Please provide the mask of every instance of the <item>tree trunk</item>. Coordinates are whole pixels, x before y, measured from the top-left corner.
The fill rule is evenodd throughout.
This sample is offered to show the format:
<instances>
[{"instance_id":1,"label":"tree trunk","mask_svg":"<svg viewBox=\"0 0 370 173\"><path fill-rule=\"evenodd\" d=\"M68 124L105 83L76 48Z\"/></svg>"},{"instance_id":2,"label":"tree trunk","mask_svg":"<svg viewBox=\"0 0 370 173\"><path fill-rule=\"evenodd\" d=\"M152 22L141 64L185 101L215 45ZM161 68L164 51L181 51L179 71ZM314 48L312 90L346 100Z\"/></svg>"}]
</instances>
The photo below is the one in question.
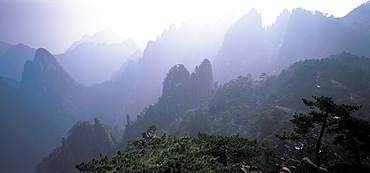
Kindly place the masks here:
<instances>
[{"instance_id":1,"label":"tree trunk","mask_svg":"<svg viewBox=\"0 0 370 173\"><path fill-rule=\"evenodd\" d=\"M357 147L353 149L355 150L354 151L356 162L357 167L362 168L363 167L360 159L359 149Z\"/></svg>"},{"instance_id":2,"label":"tree trunk","mask_svg":"<svg viewBox=\"0 0 370 173\"><path fill-rule=\"evenodd\" d=\"M320 134L318 140L316 144L315 153L316 159L317 173L320 173L320 167L321 163L320 158L320 151L322 140L325 130L325 129L327 125L327 119L328 115L326 112L325 117L323 123L321 127Z\"/></svg>"},{"instance_id":3,"label":"tree trunk","mask_svg":"<svg viewBox=\"0 0 370 173\"><path fill-rule=\"evenodd\" d=\"M224 144L223 149L223 157L222 162L223 160L223 164L226 168L227 164L227 148L226 144Z\"/></svg>"}]
</instances>

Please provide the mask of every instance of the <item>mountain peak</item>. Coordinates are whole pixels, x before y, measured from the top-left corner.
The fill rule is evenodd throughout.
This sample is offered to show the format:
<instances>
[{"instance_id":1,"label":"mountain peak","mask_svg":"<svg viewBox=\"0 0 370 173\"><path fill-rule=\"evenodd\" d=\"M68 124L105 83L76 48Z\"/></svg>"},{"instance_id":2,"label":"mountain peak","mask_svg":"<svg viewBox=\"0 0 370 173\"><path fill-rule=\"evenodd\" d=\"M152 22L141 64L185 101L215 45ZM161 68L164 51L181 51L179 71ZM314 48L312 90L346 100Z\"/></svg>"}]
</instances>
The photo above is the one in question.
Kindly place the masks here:
<instances>
[{"instance_id":1,"label":"mountain peak","mask_svg":"<svg viewBox=\"0 0 370 173\"><path fill-rule=\"evenodd\" d=\"M54 59L56 61L52 54L44 48L40 48L36 50L35 59L35 61L40 61L42 59Z\"/></svg>"},{"instance_id":2,"label":"mountain peak","mask_svg":"<svg viewBox=\"0 0 370 173\"><path fill-rule=\"evenodd\" d=\"M59 92L63 92L67 88L73 86L75 82L68 74L59 64L54 56L50 52L43 48L39 48L36 52L35 56L33 61L28 60L24 65L24 70L22 74L21 87L26 91L30 91L33 95L37 95L43 93L55 94Z\"/></svg>"},{"instance_id":3,"label":"mountain peak","mask_svg":"<svg viewBox=\"0 0 370 173\"><path fill-rule=\"evenodd\" d=\"M81 37L81 39L73 43L66 51L67 52L73 49L79 45L83 43L88 43L101 44L105 43L110 44L121 43L128 39L126 39L116 34L113 30L109 29L105 29L107 30L103 30L96 33L92 36L86 34Z\"/></svg>"},{"instance_id":4,"label":"mountain peak","mask_svg":"<svg viewBox=\"0 0 370 173\"><path fill-rule=\"evenodd\" d=\"M262 28L262 25L261 14L257 12L258 11L254 8L252 8L249 12L240 18L234 25L238 25L247 26L245 27L249 28L253 27L255 30L255 27L260 28Z\"/></svg>"},{"instance_id":5,"label":"mountain peak","mask_svg":"<svg viewBox=\"0 0 370 173\"><path fill-rule=\"evenodd\" d=\"M113 30L109 29L105 29L107 30L100 31L95 34L90 38L90 42L99 43L106 43L110 44L115 43L120 43L124 41L126 39L116 34Z\"/></svg>"},{"instance_id":6,"label":"mountain peak","mask_svg":"<svg viewBox=\"0 0 370 173\"><path fill-rule=\"evenodd\" d=\"M250 14L256 15L260 15L256 9L257 8L253 8L249 11L248 15L249 14L252 15Z\"/></svg>"},{"instance_id":7,"label":"mountain peak","mask_svg":"<svg viewBox=\"0 0 370 173\"><path fill-rule=\"evenodd\" d=\"M50 52L43 48L38 48L40 49L37 49L33 62L39 65L39 69L43 72L49 68L50 70L50 68L54 69L61 68L59 64L56 59Z\"/></svg>"},{"instance_id":8,"label":"mountain peak","mask_svg":"<svg viewBox=\"0 0 370 173\"><path fill-rule=\"evenodd\" d=\"M351 11L345 16L343 18L348 26L353 26L354 24L357 28L358 26L365 27L370 27L370 6L370 1L368 1L368 2L361 5Z\"/></svg>"}]
</instances>

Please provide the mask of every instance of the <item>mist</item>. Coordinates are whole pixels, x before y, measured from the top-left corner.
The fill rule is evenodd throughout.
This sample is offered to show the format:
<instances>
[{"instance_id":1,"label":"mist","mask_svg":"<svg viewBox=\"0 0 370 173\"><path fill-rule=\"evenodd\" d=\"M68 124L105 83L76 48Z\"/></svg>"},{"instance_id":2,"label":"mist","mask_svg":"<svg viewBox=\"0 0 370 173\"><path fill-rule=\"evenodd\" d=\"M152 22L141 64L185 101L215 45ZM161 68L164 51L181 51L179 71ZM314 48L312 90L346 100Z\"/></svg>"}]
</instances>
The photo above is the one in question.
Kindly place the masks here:
<instances>
[{"instance_id":1,"label":"mist","mask_svg":"<svg viewBox=\"0 0 370 173\"><path fill-rule=\"evenodd\" d=\"M344 171L366 172L370 167L368 146L369 142L370 117L369 110L370 50L366 45L370 45L370 2L358 1L350 5L337 2L343 11L324 11L330 8L317 7L315 2L299 4L284 2L285 6L277 6L267 14L268 7L253 1L245 1L238 6L224 2L225 13L216 13L222 10L222 3L218 2L209 9L209 15L202 15L208 4L162 2L158 4L142 1L134 3L70 1L0 1L0 72L0 152L4 155L0 160L0 166L4 172L92 172L96 171L143 172L222 172L252 171L275 172L286 170L293 172L338 171L338 165L345 165ZM194 8L194 14L190 15L178 10L181 5L186 9ZM132 9L121 13L114 13L125 4ZM146 4L164 12L148 15L152 10ZM168 19L158 20L166 15Z\"/></svg>"}]
</instances>

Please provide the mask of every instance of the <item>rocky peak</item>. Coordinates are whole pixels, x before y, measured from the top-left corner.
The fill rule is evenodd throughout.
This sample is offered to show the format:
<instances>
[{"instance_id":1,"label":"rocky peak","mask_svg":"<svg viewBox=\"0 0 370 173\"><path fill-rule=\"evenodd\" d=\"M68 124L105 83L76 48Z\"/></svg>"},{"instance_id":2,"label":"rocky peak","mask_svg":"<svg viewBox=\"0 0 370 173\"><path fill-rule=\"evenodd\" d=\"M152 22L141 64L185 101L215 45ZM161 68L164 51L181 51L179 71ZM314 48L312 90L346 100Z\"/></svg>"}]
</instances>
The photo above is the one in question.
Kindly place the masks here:
<instances>
[{"instance_id":1,"label":"rocky peak","mask_svg":"<svg viewBox=\"0 0 370 173\"><path fill-rule=\"evenodd\" d=\"M266 36L265 29L262 27L261 16L254 8L249 13L243 16L234 24L230 27L225 36L223 44L220 49L213 62L215 76L215 80L222 84L238 75L250 73L257 74L263 62L259 62L268 56L265 54L267 53L265 40Z\"/></svg>"},{"instance_id":2,"label":"rocky peak","mask_svg":"<svg viewBox=\"0 0 370 173\"><path fill-rule=\"evenodd\" d=\"M360 30L369 29L370 27L370 1L368 2L363 4L356 8L350 12L345 16L342 18L340 18L340 21L346 25L346 26Z\"/></svg>"},{"instance_id":3,"label":"rocky peak","mask_svg":"<svg viewBox=\"0 0 370 173\"><path fill-rule=\"evenodd\" d=\"M164 83L163 81L163 86L162 95L166 97L170 97L174 95L177 95L179 91L186 93L188 93L190 82L190 75L188 71L185 67L184 65L180 64L173 66L169 71L166 77Z\"/></svg>"},{"instance_id":4,"label":"rocky peak","mask_svg":"<svg viewBox=\"0 0 370 173\"><path fill-rule=\"evenodd\" d=\"M25 92L29 94L33 97L42 96L40 99L42 99L47 96L60 96L64 93L69 89L74 86L75 82L68 74L59 64L55 58L51 53L44 49L40 47L36 52L34 59L31 62L30 60L26 61L22 75L21 85L21 89Z\"/></svg>"},{"instance_id":5,"label":"rocky peak","mask_svg":"<svg viewBox=\"0 0 370 173\"><path fill-rule=\"evenodd\" d=\"M208 59L204 59L200 65L196 67L194 71L191 75L192 80L197 80L193 82L199 82L203 83L208 86L211 87L212 87L213 83L213 78L212 67L210 62Z\"/></svg>"},{"instance_id":6,"label":"rocky peak","mask_svg":"<svg viewBox=\"0 0 370 173\"><path fill-rule=\"evenodd\" d=\"M191 81L192 89L191 87L193 101L194 105L199 105L199 104L201 100L210 98L213 95L214 91L212 67L210 62L208 59L204 59L200 65L196 67L194 71L191 75Z\"/></svg>"},{"instance_id":7,"label":"rocky peak","mask_svg":"<svg viewBox=\"0 0 370 173\"><path fill-rule=\"evenodd\" d=\"M249 33L255 33L263 30L261 16L261 14L257 12L257 10L253 8L250 12L241 17L235 24L231 26L229 31L227 32L230 33L230 31L238 33L240 32Z\"/></svg>"},{"instance_id":8,"label":"rocky peak","mask_svg":"<svg viewBox=\"0 0 370 173\"><path fill-rule=\"evenodd\" d=\"M285 32L285 30L289 22L291 14L288 10L284 10L277 18L275 23L274 28L276 28L277 31L275 32L280 32L280 34L286 33Z\"/></svg>"},{"instance_id":9,"label":"rocky peak","mask_svg":"<svg viewBox=\"0 0 370 173\"><path fill-rule=\"evenodd\" d=\"M41 73L46 73L49 71L55 71L59 69L60 68L59 64L53 55L45 49L43 48L39 48L36 52L33 62L35 66L36 64Z\"/></svg>"}]
</instances>

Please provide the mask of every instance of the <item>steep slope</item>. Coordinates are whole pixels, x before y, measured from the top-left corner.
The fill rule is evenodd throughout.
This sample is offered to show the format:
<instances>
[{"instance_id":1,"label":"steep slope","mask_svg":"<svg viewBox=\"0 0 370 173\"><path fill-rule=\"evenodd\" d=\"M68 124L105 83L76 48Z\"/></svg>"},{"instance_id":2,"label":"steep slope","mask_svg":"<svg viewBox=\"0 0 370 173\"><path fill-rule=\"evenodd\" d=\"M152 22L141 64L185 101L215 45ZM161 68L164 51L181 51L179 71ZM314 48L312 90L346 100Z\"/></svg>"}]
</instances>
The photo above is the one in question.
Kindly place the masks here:
<instances>
[{"instance_id":1,"label":"steep slope","mask_svg":"<svg viewBox=\"0 0 370 173\"><path fill-rule=\"evenodd\" d=\"M267 52L267 47L265 41L265 31L263 27L262 28L261 15L254 8L250 12L243 16L234 24L230 27L225 36L223 44L214 60L215 80L221 83L223 83L239 75L245 75L252 72L258 71L261 65L263 65L268 55Z\"/></svg>"},{"instance_id":2,"label":"steep slope","mask_svg":"<svg viewBox=\"0 0 370 173\"><path fill-rule=\"evenodd\" d=\"M205 101L204 100L209 98L214 94L215 88L216 87L213 81L213 73L211 64L209 60L205 58L202 62L198 67L197 65L190 77L191 81L191 94L192 106L196 106L200 105L201 101Z\"/></svg>"},{"instance_id":3,"label":"steep slope","mask_svg":"<svg viewBox=\"0 0 370 173\"><path fill-rule=\"evenodd\" d=\"M261 15L254 10L252 10L241 18L227 31L223 44L213 62L215 74L215 80L221 84L239 75L252 74L253 78L257 78L260 74L264 73L276 75L283 69L295 62L306 59L315 58L319 59L345 51L362 56L370 56L370 50L365 46L370 44L370 33L368 22L370 17L369 8L369 3L365 3L352 11L347 16L340 18L329 17L317 11L313 12L298 8L293 10L291 15L286 11L281 14L273 25L263 28L261 25Z\"/></svg>"},{"instance_id":4,"label":"steep slope","mask_svg":"<svg viewBox=\"0 0 370 173\"><path fill-rule=\"evenodd\" d=\"M142 69L146 74L143 77L141 86L147 86L151 83L153 87L153 91L157 94L157 98L160 94L161 86L159 81L163 80L166 74L166 71L175 64L182 64L190 69L194 69L198 63L202 61L204 58L211 59L216 55L222 40L222 28L217 28L213 26L201 26L191 23L187 23L178 29L172 26L166 31L154 42L150 42L144 52L143 59L139 62Z\"/></svg>"},{"instance_id":5,"label":"steep slope","mask_svg":"<svg viewBox=\"0 0 370 173\"><path fill-rule=\"evenodd\" d=\"M366 112L369 108L368 101L370 98L368 85L370 84L370 59L366 57L361 57L346 53L343 53L331 56L322 60L314 59L306 60L295 63L291 66L283 71L277 78L275 90L277 95L277 100L281 106L290 107L288 108L296 109L304 107L300 100L302 98L309 98L313 95L325 95L333 98L339 102L354 105L364 105L364 107L360 110L363 116L369 116Z\"/></svg>"},{"instance_id":6,"label":"steep slope","mask_svg":"<svg viewBox=\"0 0 370 173\"><path fill-rule=\"evenodd\" d=\"M184 113L186 110L200 106L200 103L213 96L214 92L214 88L211 65L208 59L202 61L201 65L197 66L195 71L191 74L187 70L184 65L180 64L174 66L169 70L163 83L162 94L156 103L143 110L141 114L136 117L137 118L134 122L130 122L129 116L127 117L128 121L126 127L127 131L124 132L123 141L126 142L132 138L137 137L139 132L144 130L151 125L154 124L158 127L161 133L167 132L174 122L184 118Z\"/></svg>"},{"instance_id":7,"label":"steep slope","mask_svg":"<svg viewBox=\"0 0 370 173\"><path fill-rule=\"evenodd\" d=\"M177 28L173 25L154 41L150 41L147 45L140 60L136 61L130 61L126 67L122 74L118 75L116 79L103 84L110 88L110 92L104 100L114 100L114 102L105 101L100 103L96 103L97 107L110 107L110 110L117 109L115 112L120 112L115 123L125 122L125 115L137 116L145 107L154 103L161 94L162 82L166 75L166 72L175 64L183 64L189 68L194 69L198 63L207 57L214 57L222 41L224 28L221 26L210 26L212 25L203 26L193 23L186 23L181 27Z\"/></svg>"},{"instance_id":8,"label":"steep slope","mask_svg":"<svg viewBox=\"0 0 370 173\"><path fill-rule=\"evenodd\" d=\"M202 89L192 86L200 80L194 80L195 72L189 77L189 73L183 65L177 65L171 68L164 81L162 95L157 102L146 109L132 122L129 117L124 134L124 141L138 137L142 131L152 124L157 125L160 133L168 133L172 135L186 134L195 136L199 130L204 130L209 133L227 135L238 134L249 137L261 139L269 137L279 129L283 123L291 118L293 112L306 111L307 107L302 102L302 98L310 99L312 95L333 97L337 102L352 105L364 105L357 115L366 120L370 119L368 100L370 100L369 90L370 80L370 59L366 57L360 57L347 53L341 53L321 60L315 59L300 61L287 68L277 77L268 76L255 82L245 77L240 76L222 85L205 100L201 102L193 100ZM201 76L211 73L208 69ZM206 64L205 60L200 67ZM212 84L207 86L212 88Z\"/></svg>"},{"instance_id":9,"label":"steep slope","mask_svg":"<svg viewBox=\"0 0 370 173\"><path fill-rule=\"evenodd\" d=\"M11 45L5 46L8 47L2 54L0 51L0 76L3 76L8 77L15 80L20 81L23 69L24 64L27 60L31 60L35 54L36 50L22 44L20 44L13 46Z\"/></svg>"},{"instance_id":10,"label":"steep slope","mask_svg":"<svg viewBox=\"0 0 370 173\"><path fill-rule=\"evenodd\" d=\"M339 19L339 20L343 23L348 27L359 31L369 31L370 25L370 17L368 13L370 9L370 2L368 2L354 9L345 16L344 17Z\"/></svg>"},{"instance_id":11,"label":"steep slope","mask_svg":"<svg viewBox=\"0 0 370 173\"><path fill-rule=\"evenodd\" d=\"M319 12L311 12L300 9L295 9L292 13L280 52L279 57L276 61L281 67L285 67L296 61L309 58L323 58L332 54L336 54L341 52L346 51L362 55L370 54L365 52L362 45L358 43L359 39L359 35L363 37L367 35L364 31L359 33L352 29L347 27L334 18L325 16Z\"/></svg>"},{"instance_id":12,"label":"steep slope","mask_svg":"<svg viewBox=\"0 0 370 173\"><path fill-rule=\"evenodd\" d=\"M41 106L40 108L47 106L48 108L52 110L56 108L55 106L62 108L63 106L67 106L69 99L72 95L72 91L76 85L75 81L71 78L68 74L59 64L53 55L46 50L41 48L36 51L35 57L33 61L26 61L22 75L21 85L20 86L22 91L28 99L32 100L33 104Z\"/></svg>"},{"instance_id":13,"label":"steep slope","mask_svg":"<svg viewBox=\"0 0 370 173\"><path fill-rule=\"evenodd\" d=\"M77 164L86 160L96 159L99 158L99 154L103 155L107 155L110 157L114 155L116 151L116 147L117 143L116 139L112 133L107 125L103 124L97 119L95 117L93 125L88 122L77 122L69 131L68 139L62 138L62 145L56 148L36 166L35 173L47 173L51 172L56 173L66 173L79 172L75 167Z\"/></svg>"},{"instance_id":14,"label":"steep slope","mask_svg":"<svg viewBox=\"0 0 370 173\"><path fill-rule=\"evenodd\" d=\"M39 111L26 101L24 99L19 93L19 82L13 80L8 78L0 77L0 134L0 151L3 157L0 158L0 167L3 172L13 172L15 173L30 172L34 166L42 156L49 152L52 147L57 144L52 142L55 137L55 129L42 119L38 118L43 116L47 117L47 115ZM51 127L50 131L45 131L44 127Z\"/></svg>"},{"instance_id":15,"label":"steep slope","mask_svg":"<svg viewBox=\"0 0 370 173\"><path fill-rule=\"evenodd\" d=\"M167 133L184 134L196 134L199 130L204 130L209 133L227 135L238 134L249 137L259 139L268 138L273 141L276 138L269 138L290 119L294 112L309 111L307 107L302 103L302 98L310 99L312 95L332 97L336 102L351 105L362 105L362 108L355 115L366 120L370 119L369 109L370 91L368 86L370 83L370 59L366 57L361 57L346 53L342 53L319 60L317 59L311 59L298 62L287 68L277 77L269 76L254 82L246 77L240 76L218 87L215 93L203 106L199 106L194 109L187 110L182 118L173 121L170 129L164 129ZM144 121L146 115L150 115L149 108L139 120ZM149 116L154 119L147 118L146 121L155 122L154 116ZM138 123L130 125L130 129L134 129ZM158 109L160 104L158 103L151 108ZM173 109L177 105L172 105ZM165 111L160 114L165 115ZM168 108L164 110L172 109Z\"/></svg>"},{"instance_id":16,"label":"steep slope","mask_svg":"<svg viewBox=\"0 0 370 173\"><path fill-rule=\"evenodd\" d=\"M0 165L5 172L30 172L41 157L45 155L54 147L58 144L58 142L64 133L71 127L75 120L72 98L75 83L63 69L49 52L42 48L37 50L34 59L25 63L22 75L22 80L18 82L2 77L0 83L1 83L0 90L1 94L0 99L1 133L0 138L1 144L0 151L3 155Z\"/></svg>"}]
</instances>

